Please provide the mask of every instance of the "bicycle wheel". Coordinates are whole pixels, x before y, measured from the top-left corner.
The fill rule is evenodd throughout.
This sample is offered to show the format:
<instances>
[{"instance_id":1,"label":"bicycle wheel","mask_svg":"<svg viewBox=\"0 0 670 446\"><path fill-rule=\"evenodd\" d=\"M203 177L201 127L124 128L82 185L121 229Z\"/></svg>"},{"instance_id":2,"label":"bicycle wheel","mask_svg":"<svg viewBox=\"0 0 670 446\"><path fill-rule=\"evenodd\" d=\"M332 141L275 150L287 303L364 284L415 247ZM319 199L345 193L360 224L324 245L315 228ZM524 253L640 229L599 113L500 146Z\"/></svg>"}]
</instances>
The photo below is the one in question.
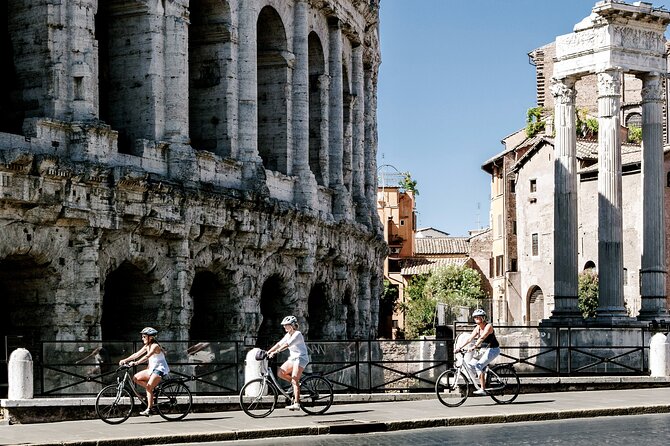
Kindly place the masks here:
<instances>
[{"instance_id":1,"label":"bicycle wheel","mask_svg":"<svg viewBox=\"0 0 670 446\"><path fill-rule=\"evenodd\" d=\"M495 402L502 404L507 404L513 402L518 396L520 389L520 380L513 367L509 364L504 364L493 367L491 370L492 373L487 373L487 392Z\"/></svg>"},{"instance_id":2,"label":"bicycle wheel","mask_svg":"<svg viewBox=\"0 0 670 446\"><path fill-rule=\"evenodd\" d=\"M190 391L186 385L181 381L168 381L158 386L155 396L155 406L160 416L166 420L171 421L177 421L183 419L190 411L192 403L192 396Z\"/></svg>"},{"instance_id":3,"label":"bicycle wheel","mask_svg":"<svg viewBox=\"0 0 670 446\"><path fill-rule=\"evenodd\" d=\"M457 369L449 369L442 373L438 378L435 385L435 390L438 398L441 403L448 407L457 407L464 403L468 396L468 381L465 375Z\"/></svg>"},{"instance_id":4,"label":"bicycle wheel","mask_svg":"<svg viewBox=\"0 0 670 446\"><path fill-rule=\"evenodd\" d=\"M312 415L323 414L329 409L332 404L334 395L331 383L325 378L318 376L310 376L301 381L300 387L300 401L301 409L305 412Z\"/></svg>"},{"instance_id":5,"label":"bicycle wheel","mask_svg":"<svg viewBox=\"0 0 670 446\"><path fill-rule=\"evenodd\" d=\"M278 394L277 389L266 380L262 378L257 378L246 383L242 388L240 392L240 404L245 413L250 416L256 418L262 418L268 416L275 408L277 402Z\"/></svg>"},{"instance_id":6,"label":"bicycle wheel","mask_svg":"<svg viewBox=\"0 0 670 446\"><path fill-rule=\"evenodd\" d=\"M130 416L134 407L134 400L129 391L124 387L119 388L119 384L113 384L105 387L99 392L96 398L95 405L96 413L101 420L109 424L120 424L127 420Z\"/></svg>"}]
</instances>

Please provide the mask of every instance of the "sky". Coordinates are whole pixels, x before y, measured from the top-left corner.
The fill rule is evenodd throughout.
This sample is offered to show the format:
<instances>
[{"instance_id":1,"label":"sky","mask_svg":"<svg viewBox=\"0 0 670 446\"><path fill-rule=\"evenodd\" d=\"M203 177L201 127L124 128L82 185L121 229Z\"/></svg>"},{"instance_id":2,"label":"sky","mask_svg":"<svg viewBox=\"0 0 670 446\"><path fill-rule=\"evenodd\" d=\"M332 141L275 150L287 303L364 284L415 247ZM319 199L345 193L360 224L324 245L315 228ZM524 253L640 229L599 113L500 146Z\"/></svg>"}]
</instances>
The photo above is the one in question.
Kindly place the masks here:
<instances>
[{"instance_id":1,"label":"sky","mask_svg":"<svg viewBox=\"0 0 670 446\"><path fill-rule=\"evenodd\" d=\"M380 29L381 63L378 82L378 173L384 164L392 166L384 169L411 173L419 192L416 200L417 228L434 227L455 236L466 236L470 230L489 226L490 178L481 168L482 163L504 150L501 139L525 126L527 109L536 106L535 83L535 67L529 63L528 53L555 40L556 36L571 33L574 25L589 15L597 0L380 0ZM665 6L660 1L651 1L654 7Z\"/></svg>"}]
</instances>

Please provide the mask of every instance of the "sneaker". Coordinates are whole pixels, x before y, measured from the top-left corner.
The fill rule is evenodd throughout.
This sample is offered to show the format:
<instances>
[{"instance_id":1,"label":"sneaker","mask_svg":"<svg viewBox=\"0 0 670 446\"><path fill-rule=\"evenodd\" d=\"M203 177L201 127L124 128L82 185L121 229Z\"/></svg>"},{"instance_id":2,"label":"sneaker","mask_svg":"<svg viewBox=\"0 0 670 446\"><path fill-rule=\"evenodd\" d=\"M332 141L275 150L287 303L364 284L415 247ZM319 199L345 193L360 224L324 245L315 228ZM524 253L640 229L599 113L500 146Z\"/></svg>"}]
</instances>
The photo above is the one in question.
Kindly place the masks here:
<instances>
[{"instance_id":1,"label":"sneaker","mask_svg":"<svg viewBox=\"0 0 670 446\"><path fill-rule=\"evenodd\" d=\"M294 403L288 406L287 407L288 410L295 411L300 410L300 404L298 403Z\"/></svg>"},{"instance_id":2,"label":"sneaker","mask_svg":"<svg viewBox=\"0 0 670 446\"><path fill-rule=\"evenodd\" d=\"M487 395L487 394L486 390L480 389L479 389L475 391L474 390L473 395L478 396L483 396Z\"/></svg>"},{"instance_id":3,"label":"sneaker","mask_svg":"<svg viewBox=\"0 0 670 446\"><path fill-rule=\"evenodd\" d=\"M139 414L147 417L153 415L154 411L152 409L148 408L143 411L142 410Z\"/></svg>"}]
</instances>

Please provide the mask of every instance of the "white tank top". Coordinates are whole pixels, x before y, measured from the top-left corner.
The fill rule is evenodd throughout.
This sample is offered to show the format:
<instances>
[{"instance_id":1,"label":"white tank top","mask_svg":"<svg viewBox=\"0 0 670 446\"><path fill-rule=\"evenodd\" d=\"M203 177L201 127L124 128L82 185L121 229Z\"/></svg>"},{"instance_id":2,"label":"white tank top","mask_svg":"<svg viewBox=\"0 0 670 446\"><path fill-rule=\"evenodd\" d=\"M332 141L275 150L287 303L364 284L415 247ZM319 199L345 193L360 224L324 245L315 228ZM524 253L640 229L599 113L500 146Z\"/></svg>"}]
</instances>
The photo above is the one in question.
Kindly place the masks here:
<instances>
[{"instance_id":1,"label":"white tank top","mask_svg":"<svg viewBox=\"0 0 670 446\"><path fill-rule=\"evenodd\" d=\"M169 374L169 368L164 354L161 348L160 353L153 355L149 357L149 368L150 372L156 371L160 371L164 374Z\"/></svg>"}]
</instances>

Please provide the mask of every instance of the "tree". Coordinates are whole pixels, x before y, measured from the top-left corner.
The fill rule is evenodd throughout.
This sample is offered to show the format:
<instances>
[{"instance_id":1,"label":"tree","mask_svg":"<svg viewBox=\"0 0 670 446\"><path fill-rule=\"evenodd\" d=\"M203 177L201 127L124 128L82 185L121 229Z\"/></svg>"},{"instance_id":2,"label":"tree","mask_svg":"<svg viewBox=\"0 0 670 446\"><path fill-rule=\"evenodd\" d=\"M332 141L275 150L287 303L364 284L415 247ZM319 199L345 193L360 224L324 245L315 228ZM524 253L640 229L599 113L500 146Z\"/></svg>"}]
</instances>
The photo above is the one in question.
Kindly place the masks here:
<instances>
[{"instance_id":1,"label":"tree","mask_svg":"<svg viewBox=\"0 0 670 446\"><path fill-rule=\"evenodd\" d=\"M419 192L417 188L417 181L412 179L410 172L402 172L403 178L399 182L399 187L404 190L412 192L414 196L418 196Z\"/></svg>"},{"instance_id":2,"label":"tree","mask_svg":"<svg viewBox=\"0 0 670 446\"><path fill-rule=\"evenodd\" d=\"M407 300L400 306L404 314L405 324L405 337L409 339L416 338L422 335L427 335L434 334L433 322L434 318L435 304L424 296L424 292L425 284L428 279L428 275L416 275L411 278L408 285L405 289Z\"/></svg>"},{"instance_id":3,"label":"tree","mask_svg":"<svg viewBox=\"0 0 670 446\"><path fill-rule=\"evenodd\" d=\"M596 312L598 305L598 275L590 270L587 270L579 274L578 285L578 307L584 318L592 318L596 316Z\"/></svg>"}]
</instances>

